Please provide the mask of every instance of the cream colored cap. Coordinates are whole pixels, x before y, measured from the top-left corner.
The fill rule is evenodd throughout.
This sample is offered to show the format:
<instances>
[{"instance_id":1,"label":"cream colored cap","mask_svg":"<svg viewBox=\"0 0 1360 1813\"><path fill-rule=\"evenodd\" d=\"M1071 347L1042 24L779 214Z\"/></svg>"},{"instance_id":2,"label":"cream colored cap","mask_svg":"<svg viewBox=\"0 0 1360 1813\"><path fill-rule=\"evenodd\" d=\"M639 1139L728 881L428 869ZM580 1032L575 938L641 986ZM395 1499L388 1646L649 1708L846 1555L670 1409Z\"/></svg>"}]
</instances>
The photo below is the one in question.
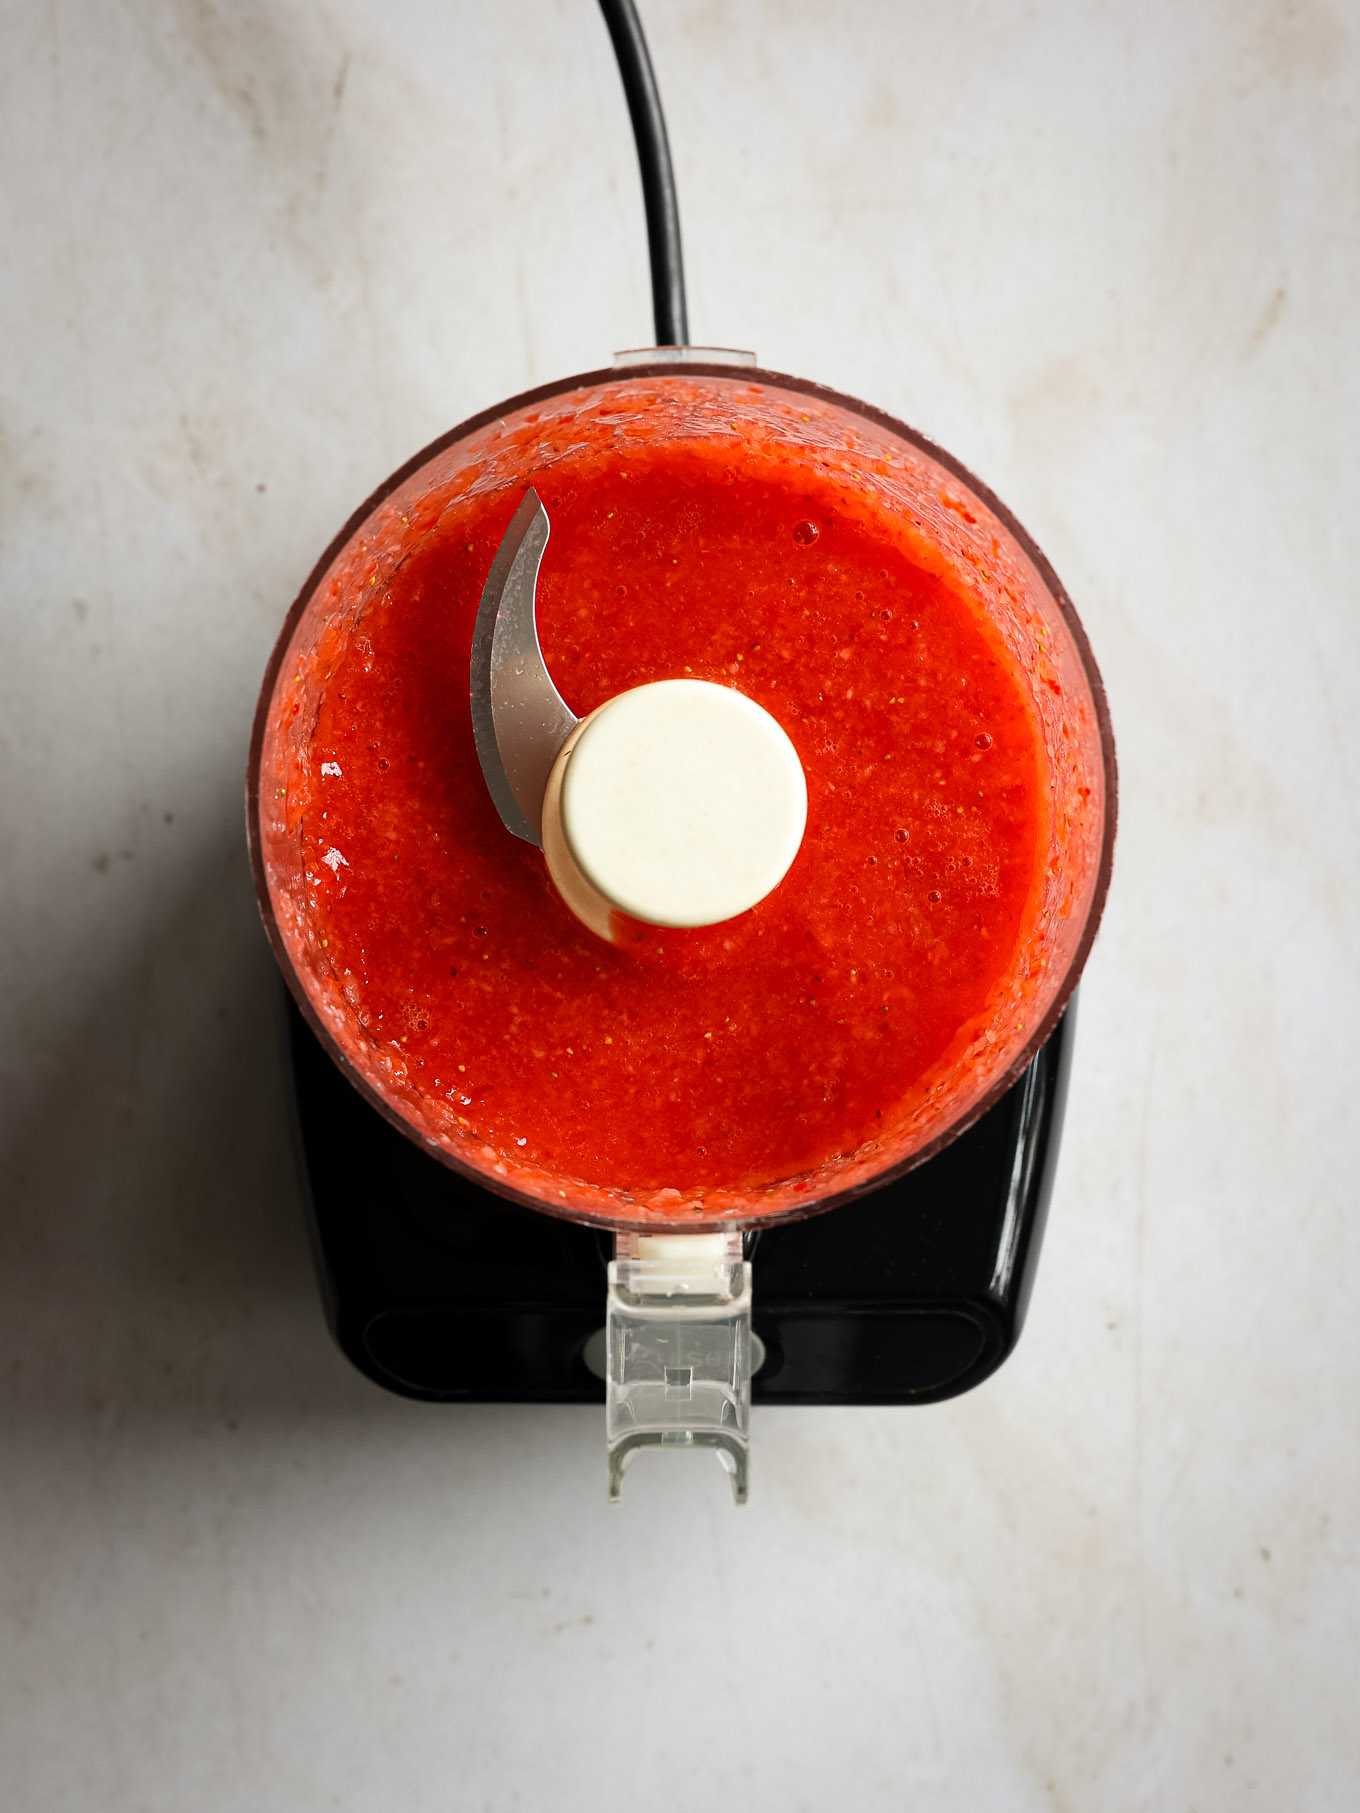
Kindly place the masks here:
<instances>
[{"instance_id":1,"label":"cream colored cap","mask_svg":"<svg viewBox=\"0 0 1360 1813\"><path fill-rule=\"evenodd\" d=\"M768 711L732 688L694 680L665 680L615 696L583 723L562 750L548 792L574 866L601 902L647 923L690 928L725 921L749 909L781 882L799 849L806 822L806 786L799 758L787 734ZM568 904L599 931L598 913L586 915L565 887ZM544 851L561 886L548 834Z\"/></svg>"}]
</instances>

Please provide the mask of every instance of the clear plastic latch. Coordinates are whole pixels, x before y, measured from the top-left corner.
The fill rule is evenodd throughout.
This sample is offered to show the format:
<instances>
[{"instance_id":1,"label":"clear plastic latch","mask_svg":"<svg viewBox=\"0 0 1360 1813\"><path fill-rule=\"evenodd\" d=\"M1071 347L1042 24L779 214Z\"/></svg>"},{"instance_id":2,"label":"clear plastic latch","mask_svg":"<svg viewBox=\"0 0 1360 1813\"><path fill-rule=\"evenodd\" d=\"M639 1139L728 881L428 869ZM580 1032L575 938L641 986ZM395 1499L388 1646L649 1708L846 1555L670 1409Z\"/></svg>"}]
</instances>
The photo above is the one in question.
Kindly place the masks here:
<instances>
[{"instance_id":1,"label":"clear plastic latch","mask_svg":"<svg viewBox=\"0 0 1360 1813\"><path fill-rule=\"evenodd\" d=\"M751 1265L744 1260L740 1232L664 1235L619 1234L608 1273L606 1340L606 1412L610 1503L619 1502L624 1472L642 1447L713 1449L730 1475L735 1503L744 1504L748 1497L751 1366Z\"/></svg>"}]
</instances>

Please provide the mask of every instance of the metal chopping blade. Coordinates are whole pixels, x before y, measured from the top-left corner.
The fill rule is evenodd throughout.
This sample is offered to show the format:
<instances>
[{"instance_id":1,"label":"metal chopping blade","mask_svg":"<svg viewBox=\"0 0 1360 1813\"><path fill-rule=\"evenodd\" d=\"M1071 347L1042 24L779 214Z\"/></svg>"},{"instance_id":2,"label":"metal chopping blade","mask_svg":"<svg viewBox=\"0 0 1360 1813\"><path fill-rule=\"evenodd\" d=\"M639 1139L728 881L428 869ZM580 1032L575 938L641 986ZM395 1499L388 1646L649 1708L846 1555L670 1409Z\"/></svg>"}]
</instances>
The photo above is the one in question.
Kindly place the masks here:
<instances>
[{"instance_id":1,"label":"metal chopping blade","mask_svg":"<svg viewBox=\"0 0 1360 1813\"><path fill-rule=\"evenodd\" d=\"M469 678L472 722L477 752L488 790L506 829L541 848L543 798L554 759L578 721L557 692L543 660L536 626L536 580L550 531L547 513L532 487L513 516L496 554L482 593L473 635Z\"/></svg>"}]
</instances>

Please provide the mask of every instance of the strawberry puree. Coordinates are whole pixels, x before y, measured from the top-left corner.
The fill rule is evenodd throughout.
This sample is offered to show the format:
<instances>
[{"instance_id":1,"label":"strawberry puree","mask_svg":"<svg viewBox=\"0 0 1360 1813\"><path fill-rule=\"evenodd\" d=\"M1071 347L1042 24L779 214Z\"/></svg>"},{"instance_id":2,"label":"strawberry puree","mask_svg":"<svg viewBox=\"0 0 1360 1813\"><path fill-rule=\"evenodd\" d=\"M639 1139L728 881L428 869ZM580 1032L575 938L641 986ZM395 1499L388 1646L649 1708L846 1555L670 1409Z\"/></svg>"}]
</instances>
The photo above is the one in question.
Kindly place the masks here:
<instances>
[{"instance_id":1,"label":"strawberry puree","mask_svg":"<svg viewBox=\"0 0 1360 1813\"><path fill-rule=\"evenodd\" d=\"M1039 927L1055 810L1032 681L1002 631L908 521L821 462L766 454L734 437L697 433L622 446L609 417L506 483L425 498L397 494L377 531L338 562L312 648L281 669L261 788L287 804L289 839L306 879L292 931L324 985L327 1030L371 1075L377 1058L406 1119L442 1148L556 1207L581 1207L583 1188L615 1212L746 1214L867 1152L891 1150L958 1069L961 1038L984 1050L1020 995ZM539 852L503 830L478 769L466 696L470 640L480 592L502 532L531 481L552 522L538 587L540 638L555 683L577 716L643 682L687 675L739 688L779 719L801 756L810 796L805 842L784 883L747 914L720 926L682 932L628 922L618 947L587 933L556 897Z\"/></svg>"}]
</instances>

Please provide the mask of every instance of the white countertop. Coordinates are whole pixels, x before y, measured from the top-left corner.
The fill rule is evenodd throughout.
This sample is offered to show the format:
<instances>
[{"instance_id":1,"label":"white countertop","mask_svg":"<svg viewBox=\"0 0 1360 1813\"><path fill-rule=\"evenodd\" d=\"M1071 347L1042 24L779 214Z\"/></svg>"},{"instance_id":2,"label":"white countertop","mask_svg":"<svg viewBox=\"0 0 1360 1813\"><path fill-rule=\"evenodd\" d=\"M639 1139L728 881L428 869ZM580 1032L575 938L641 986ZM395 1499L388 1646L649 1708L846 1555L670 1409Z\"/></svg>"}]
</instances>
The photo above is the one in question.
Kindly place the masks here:
<instances>
[{"instance_id":1,"label":"white countertop","mask_svg":"<svg viewBox=\"0 0 1360 1813\"><path fill-rule=\"evenodd\" d=\"M337 526L385 473L459 418L651 336L641 209L627 113L591 0L180 0L133 6L5 6L0 437L3 1089L0 1803L21 1813L311 1813L315 1809L612 1809L734 1804L758 1813L1347 1811L1355 1805L1360 1600L1355 1029L1360 1003L1360 608L1354 579L1360 373L1359 12L1344 4L904 5L898 0L645 0L680 182L694 334L868 398L940 440L998 490L1043 545L1077 601L1109 685L1123 781L1114 891L1087 977L1059 1179L1028 1329L1012 1361L976 1394L932 1409L756 1411L752 1505L738 1513L710 1459L644 1456L610 1513L597 1411L420 1406L385 1396L350 1370L326 1337L305 1244L274 1045L271 972L243 852L241 781L252 701L284 610Z\"/></svg>"}]
</instances>

